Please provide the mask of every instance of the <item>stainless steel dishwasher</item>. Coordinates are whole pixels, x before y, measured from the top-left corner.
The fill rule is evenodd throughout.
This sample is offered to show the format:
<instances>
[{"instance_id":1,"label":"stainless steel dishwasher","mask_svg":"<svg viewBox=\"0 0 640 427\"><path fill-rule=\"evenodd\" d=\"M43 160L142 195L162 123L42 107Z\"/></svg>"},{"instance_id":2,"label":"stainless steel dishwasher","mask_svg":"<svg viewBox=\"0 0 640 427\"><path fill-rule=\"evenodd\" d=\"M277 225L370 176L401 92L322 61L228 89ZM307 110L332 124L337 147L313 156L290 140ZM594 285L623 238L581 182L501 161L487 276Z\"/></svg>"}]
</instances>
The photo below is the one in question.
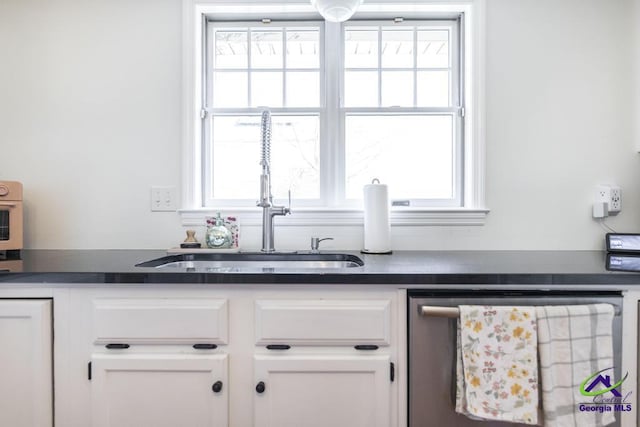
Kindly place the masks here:
<instances>
[{"instance_id":1,"label":"stainless steel dishwasher","mask_svg":"<svg viewBox=\"0 0 640 427\"><path fill-rule=\"evenodd\" d=\"M423 316L421 306L454 307L461 305L505 305L509 306L568 305L607 303L614 305L616 313L613 323L613 340L616 378L621 378L622 296L620 292L577 292L524 291L520 292L499 291L434 291L412 290L408 292L409 342L409 427L465 427L469 426L486 427L525 426L520 424L502 422L476 421L455 412L455 384L456 319L436 316ZM620 426L619 414L616 414L616 422L610 426Z\"/></svg>"}]
</instances>

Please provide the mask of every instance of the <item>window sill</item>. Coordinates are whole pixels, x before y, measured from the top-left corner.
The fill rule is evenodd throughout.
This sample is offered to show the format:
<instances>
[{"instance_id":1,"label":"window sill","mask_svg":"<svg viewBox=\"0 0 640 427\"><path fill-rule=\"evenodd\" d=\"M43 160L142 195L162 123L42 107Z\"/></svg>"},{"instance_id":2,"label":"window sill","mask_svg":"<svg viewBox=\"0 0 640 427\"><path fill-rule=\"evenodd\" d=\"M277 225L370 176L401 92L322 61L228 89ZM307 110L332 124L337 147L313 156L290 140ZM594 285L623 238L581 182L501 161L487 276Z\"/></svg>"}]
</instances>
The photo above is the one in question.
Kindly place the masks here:
<instances>
[{"instance_id":1,"label":"window sill","mask_svg":"<svg viewBox=\"0 0 640 427\"><path fill-rule=\"evenodd\" d=\"M483 226L490 209L468 208L435 208L427 209L415 208L411 209L392 209L390 218L392 226ZM363 211L359 209L346 209L294 208L292 214L285 217L279 217L275 220L278 226L319 226L336 225L340 226L363 225ZM237 216L240 224L253 226L262 224L262 213L261 208L255 208L229 208L213 209L209 208L189 209L183 209L179 211L183 226L204 226L206 216L213 216L219 211L224 216Z\"/></svg>"}]
</instances>

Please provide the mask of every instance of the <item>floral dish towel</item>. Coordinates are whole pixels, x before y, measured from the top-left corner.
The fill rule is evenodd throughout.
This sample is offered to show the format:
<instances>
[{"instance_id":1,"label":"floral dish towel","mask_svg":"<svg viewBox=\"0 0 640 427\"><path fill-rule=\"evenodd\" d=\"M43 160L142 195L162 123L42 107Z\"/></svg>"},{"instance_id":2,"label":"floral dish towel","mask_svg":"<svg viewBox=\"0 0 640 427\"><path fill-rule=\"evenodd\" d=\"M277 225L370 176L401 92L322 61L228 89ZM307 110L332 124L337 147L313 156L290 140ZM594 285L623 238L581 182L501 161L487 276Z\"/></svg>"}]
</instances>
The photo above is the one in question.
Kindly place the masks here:
<instances>
[{"instance_id":1,"label":"floral dish towel","mask_svg":"<svg viewBox=\"0 0 640 427\"><path fill-rule=\"evenodd\" d=\"M534 307L481 306L460 306L457 335L456 396L456 411L474 419L503 421L528 424L538 424L538 373L536 319Z\"/></svg>"}]
</instances>

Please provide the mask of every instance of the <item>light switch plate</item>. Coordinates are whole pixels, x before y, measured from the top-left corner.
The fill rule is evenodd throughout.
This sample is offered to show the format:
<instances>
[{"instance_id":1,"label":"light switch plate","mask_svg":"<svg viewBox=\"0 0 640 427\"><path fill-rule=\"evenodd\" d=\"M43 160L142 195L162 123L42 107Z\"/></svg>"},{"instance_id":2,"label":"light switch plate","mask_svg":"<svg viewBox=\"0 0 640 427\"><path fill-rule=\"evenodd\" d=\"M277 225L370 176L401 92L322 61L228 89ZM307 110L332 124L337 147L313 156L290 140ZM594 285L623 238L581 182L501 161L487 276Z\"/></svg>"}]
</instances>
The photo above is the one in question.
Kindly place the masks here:
<instances>
[{"instance_id":1,"label":"light switch plate","mask_svg":"<svg viewBox=\"0 0 640 427\"><path fill-rule=\"evenodd\" d=\"M151 189L151 211L177 211L177 188L174 186L152 186Z\"/></svg>"}]
</instances>

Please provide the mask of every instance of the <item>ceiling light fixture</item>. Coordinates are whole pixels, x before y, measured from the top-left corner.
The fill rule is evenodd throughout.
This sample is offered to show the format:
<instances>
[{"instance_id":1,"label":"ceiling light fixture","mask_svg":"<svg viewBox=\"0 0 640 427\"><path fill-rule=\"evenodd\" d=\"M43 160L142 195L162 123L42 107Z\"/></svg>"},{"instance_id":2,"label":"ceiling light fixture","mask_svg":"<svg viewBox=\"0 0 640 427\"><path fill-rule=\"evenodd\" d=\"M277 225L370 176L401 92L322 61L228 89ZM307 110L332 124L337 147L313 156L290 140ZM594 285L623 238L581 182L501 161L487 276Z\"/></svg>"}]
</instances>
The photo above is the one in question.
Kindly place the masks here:
<instances>
[{"instance_id":1,"label":"ceiling light fixture","mask_svg":"<svg viewBox=\"0 0 640 427\"><path fill-rule=\"evenodd\" d=\"M318 10L325 20L333 22L343 22L351 18L360 4L362 4L363 0L311 0L311 4Z\"/></svg>"}]
</instances>

